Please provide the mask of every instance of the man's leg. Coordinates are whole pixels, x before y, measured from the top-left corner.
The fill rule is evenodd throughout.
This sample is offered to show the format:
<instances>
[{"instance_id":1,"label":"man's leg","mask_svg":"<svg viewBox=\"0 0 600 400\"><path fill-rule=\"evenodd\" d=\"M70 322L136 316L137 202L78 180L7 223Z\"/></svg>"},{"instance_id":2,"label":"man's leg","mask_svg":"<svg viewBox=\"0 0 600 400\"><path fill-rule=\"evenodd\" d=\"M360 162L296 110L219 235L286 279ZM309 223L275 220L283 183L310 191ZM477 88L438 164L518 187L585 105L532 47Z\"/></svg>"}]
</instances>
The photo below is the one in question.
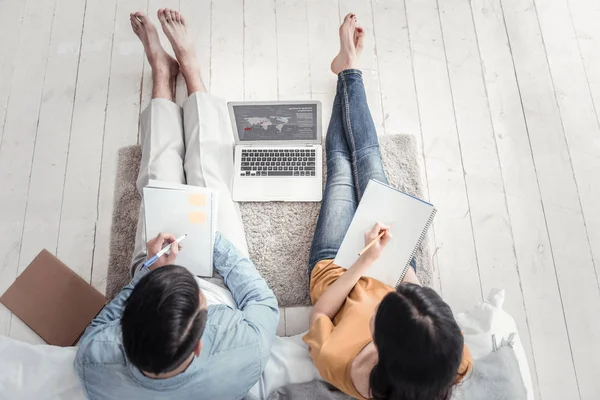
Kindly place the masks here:
<instances>
[{"instance_id":1,"label":"man's leg","mask_svg":"<svg viewBox=\"0 0 600 400\"><path fill-rule=\"evenodd\" d=\"M170 42L178 60L190 94L183 106L183 115L186 151L184 165L188 184L218 190L218 204L217 229L235 245L238 250L247 256L248 250L244 229L238 204L233 201L231 196L234 171L233 149L234 141L228 112L225 101L206 94L200 77L198 64L193 42L188 32L185 20L178 12L171 10L159 10L158 16L164 31Z\"/></svg>"},{"instance_id":2,"label":"man's leg","mask_svg":"<svg viewBox=\"0 0 600 400\"><path fill-rule=\"evenodd\" d=\"M150 179L179 183L186 183L183 168L184 143L181 108L174 103L174 86L175 78L178 72L178 63L164 51L160 43L155 27L143 13L138 12L130 15L132 28L143 44L147 56L152 69L153 86L151 102L140 116L140 123L142 156L137 184L138 191L143 195L143 189ZM146 240L144 218L144 208L143 201L140 208L135 247L132 263L132 276L146 258Z\"/></svg>"},{"instance_id":3,"label":"man's leg","mask_svg":"<svg viewBox=\"0 0 600 400\"><path fill-rule=\"evenodd\" d=\"M232 188L234 173L234 164L233 155L234 141L227 109L226 103L222 100L201 92L194 92L190 96L183 105L184 126L186 149L184 164L188 184L207 187L218 191L218 206L217 229L234 244L241 253L248 256L248 248L240 211L238 204L232 200Z\"/></svg>"}]
</instances>

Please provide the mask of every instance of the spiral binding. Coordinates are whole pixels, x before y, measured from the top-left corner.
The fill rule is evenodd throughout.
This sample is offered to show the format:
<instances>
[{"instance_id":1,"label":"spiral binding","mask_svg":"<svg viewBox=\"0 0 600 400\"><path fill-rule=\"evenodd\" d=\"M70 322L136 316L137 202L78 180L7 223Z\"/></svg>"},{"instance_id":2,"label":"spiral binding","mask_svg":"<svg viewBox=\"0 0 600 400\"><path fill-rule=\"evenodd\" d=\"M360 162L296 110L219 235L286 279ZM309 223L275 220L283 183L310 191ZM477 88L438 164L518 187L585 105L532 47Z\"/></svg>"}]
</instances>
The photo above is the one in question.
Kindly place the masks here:
<instances>
[{"instance_id":1,"label":"spiral binding","mask_svg":"<svg viewBox=\"0 0 600 400\"><path fill-rule=\"evenodd\" d=\"M429 228L432 223L435 216L437 212L437 209L433 208L432 212L422 232L422 233L417 242L414 249L405 266L402 273L399 278L395 286L397 288L400 284L405 276L407 272L410 267L410 263L415 256L417 252L425 238Z\"/></svg>"}]
</instances>

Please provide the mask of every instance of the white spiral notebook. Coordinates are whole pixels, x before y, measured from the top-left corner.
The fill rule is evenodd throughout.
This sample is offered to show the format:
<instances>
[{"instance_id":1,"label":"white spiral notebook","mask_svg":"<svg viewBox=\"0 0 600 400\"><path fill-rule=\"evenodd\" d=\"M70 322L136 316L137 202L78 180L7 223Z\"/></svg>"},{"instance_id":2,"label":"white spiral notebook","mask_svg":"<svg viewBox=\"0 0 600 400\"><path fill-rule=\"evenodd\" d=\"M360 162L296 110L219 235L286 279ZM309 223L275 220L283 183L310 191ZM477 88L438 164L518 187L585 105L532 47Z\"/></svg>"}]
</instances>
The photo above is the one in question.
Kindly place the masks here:
<instances>
[{"instance_id":1,"label":"white spiral notebook","mask_svg":"<svg viewBox=\"0 0 600 400\"><path fill-rule=\"evenodd\" d=\"M146 235L148 241L161 232L172 233L176 238L187 234L186 239L181 242L182 249L177 257L176 264L186 268L195 275L203 277L211 277L213 273L213 251L216 231L217 191L201 187L150 180L149 184L143 189L143 198L145 211Z\"/></svg>"},{"instance_id":2,"label":"white spiral notebook","mask_svg":"<svg viewBox=\"0 0 600 400\"><path fill-rule=\"evenodd\" d=\"M334 261L335 264L348 269L358 260L358 253L365 247L364 233L377 222L388 225L393 224L391 231L393 239L385 248L381 256L367 272L366 276L374 278L390 286L395 287L401 282L410 266L410 262L415 255L425 237L437 210L433 205L375 180L371 180L368 184L352 221Z\"/></svg>"}]
</instances>

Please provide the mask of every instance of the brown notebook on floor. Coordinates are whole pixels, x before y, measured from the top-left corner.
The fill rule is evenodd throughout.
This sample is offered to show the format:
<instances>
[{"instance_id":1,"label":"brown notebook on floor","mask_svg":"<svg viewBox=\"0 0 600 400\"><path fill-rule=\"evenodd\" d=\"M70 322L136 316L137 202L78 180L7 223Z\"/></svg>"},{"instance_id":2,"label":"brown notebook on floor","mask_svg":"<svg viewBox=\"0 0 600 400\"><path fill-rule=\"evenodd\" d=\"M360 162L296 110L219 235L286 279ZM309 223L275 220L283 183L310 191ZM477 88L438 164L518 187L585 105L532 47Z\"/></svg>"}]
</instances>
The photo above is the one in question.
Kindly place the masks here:
<instances>
[{"instance_id":1,"label":"brown notebook on floor","mask_svg":"<svg viewBox=\"0 0 600 400\"><path fill-rule=\"evenodd\" d=\"M103 307L106 303L106 298L53 255L46 250L42 250L5 293L0 298L2 303L49 344L59 346L70 346L75 344L87 326Z\"/></svg>"}]
</instances>

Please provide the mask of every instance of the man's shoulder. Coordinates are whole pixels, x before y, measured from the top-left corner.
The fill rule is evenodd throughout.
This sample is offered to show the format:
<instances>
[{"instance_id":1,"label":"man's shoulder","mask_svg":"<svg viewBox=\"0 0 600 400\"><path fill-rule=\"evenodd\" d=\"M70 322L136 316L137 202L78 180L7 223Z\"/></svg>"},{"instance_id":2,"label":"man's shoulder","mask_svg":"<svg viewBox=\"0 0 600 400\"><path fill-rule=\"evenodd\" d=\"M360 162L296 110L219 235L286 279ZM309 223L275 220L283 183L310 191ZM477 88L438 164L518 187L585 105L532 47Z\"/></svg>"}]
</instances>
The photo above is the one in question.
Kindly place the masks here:
<instances>
[{"instance_id":1,"label":"man's shoulder","mask_svg":"<svg viewBox=\"0 0 600 400\"><path fill-rule=\"evenodd\" d=\"M228 350L237 349L245 347L255 347L260 345L261 339L259 332L244 318L244 314L240 310L235 310L225 305L213 305L209 307L209 313L206 326L205 335L210 338L211 344L211 354L221 353Z\"/></svg>"},{"instance_id":2,"label":"man's shoulder","mask_svg":"<svg viewBox=\"0 0 600 400\"><path fill-rule=\"evenodd\" d=\"M79 344L76 363L81 365L98 364L127 364L124 350L122 342L122 335L119 320L112 323L92 328L85 332Z\"/></svg>"}]
</instances>

